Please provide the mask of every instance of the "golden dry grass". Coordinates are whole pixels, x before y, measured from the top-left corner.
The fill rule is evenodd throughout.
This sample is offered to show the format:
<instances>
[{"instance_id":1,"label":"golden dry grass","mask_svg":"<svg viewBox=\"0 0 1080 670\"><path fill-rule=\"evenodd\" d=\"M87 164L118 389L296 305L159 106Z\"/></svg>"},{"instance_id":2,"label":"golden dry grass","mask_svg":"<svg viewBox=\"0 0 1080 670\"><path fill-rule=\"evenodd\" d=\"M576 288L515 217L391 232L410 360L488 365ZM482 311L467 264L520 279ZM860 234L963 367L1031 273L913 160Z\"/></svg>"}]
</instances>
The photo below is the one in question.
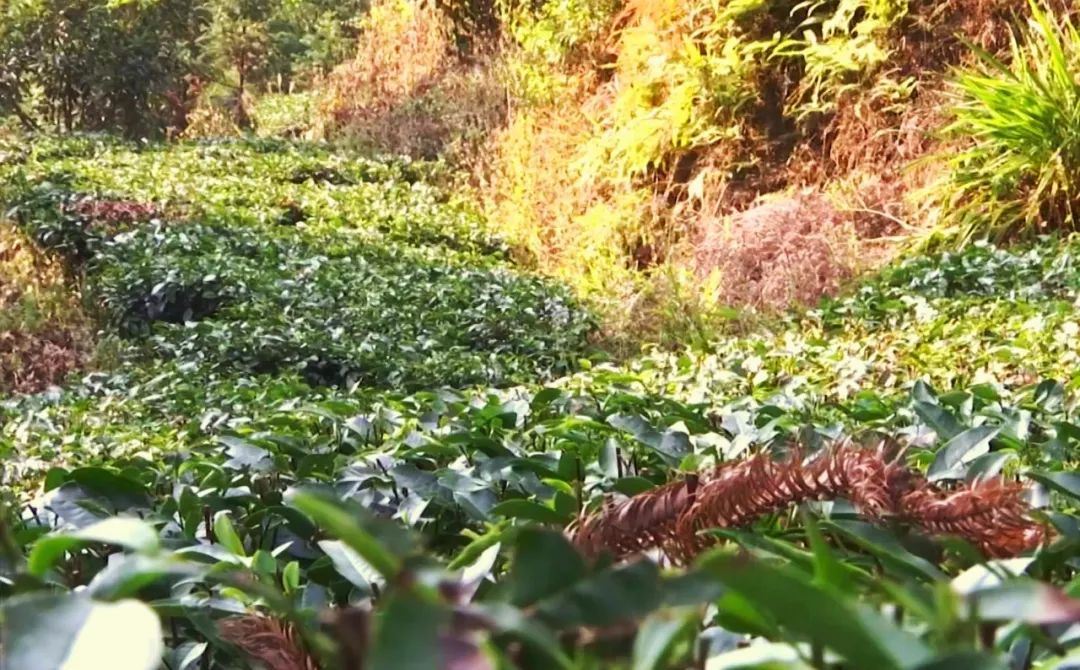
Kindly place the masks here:
<instances>
[{"instance_id":1,"label":"golden dry grass","mask_svg":"<svg viewBox=\"0 0 1080 670\"><path fill-rule=\"evenodd\" d=\"M312 134L345 142L368 151L426 159L449 158L459 163L470 163L489 132L504 121L507 97L492 65L492 57L476 52L468 61L455 52L452 23L433 3L412 3L401 0L376 0L362 23L357 56L334 70L320 89Z\"/></svg>"},{"instance_id":2,"label":"golden dry grass","mask_svg":"<svg viewBox=\"0 0 1080 670\"><path fill-rule=\"evenodd\" d=\"M91 323L81 308L78 297L59 263L39 250L11 224L0 222L0 392L31 393L61 382L65 377L85 365L91 349Z\"/></svg>"}]
</instances>

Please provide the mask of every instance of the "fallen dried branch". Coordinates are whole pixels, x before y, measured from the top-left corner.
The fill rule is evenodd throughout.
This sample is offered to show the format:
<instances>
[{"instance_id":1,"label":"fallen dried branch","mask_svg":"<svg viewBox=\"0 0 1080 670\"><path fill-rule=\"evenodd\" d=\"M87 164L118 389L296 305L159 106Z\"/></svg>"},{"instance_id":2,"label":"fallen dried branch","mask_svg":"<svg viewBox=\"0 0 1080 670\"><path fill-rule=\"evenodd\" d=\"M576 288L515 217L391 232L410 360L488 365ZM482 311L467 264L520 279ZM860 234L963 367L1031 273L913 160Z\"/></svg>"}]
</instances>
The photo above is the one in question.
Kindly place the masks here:
<instances>
[{"instance_id":1,"label":"fallen dried branch","mask_svg":"<svg viewBox=\"0 0 1080 670\"><path fill-rule=\"evenodd\" d=\"M318 670L319 667L314 658L306 652L298 634L292 626L275 618L252 615L225 618L218 625L219 633L223 639L239 648L248 658L266 670Z\"/></svg>"},{"instance_id":2,"label":"fallen dried branch","mask_svg":"<svg viewBox=\"0 0 1080 670\"><path fill-rule=\"evenodd\" d=\"M618 503L609 503L602 510L578 520L568 531L576 545L586 554L608 553L616 559L658 547L674 562L685 564L714 540L700 532L708 528L743 528L762 516L811 500L849 499L871 522L889 518L914 525L934 535L960 536L991 557L1014 556L1037 547L1046 538L1046 529L1030 517L1020 484L991 480L962 485L954 490L940 489L897 460L887 458L884 451L844 446L806 458L800 451L779 462L762 453L741 462L721 465L709 473L673 482Z\"/></svg>"}]
</instances>

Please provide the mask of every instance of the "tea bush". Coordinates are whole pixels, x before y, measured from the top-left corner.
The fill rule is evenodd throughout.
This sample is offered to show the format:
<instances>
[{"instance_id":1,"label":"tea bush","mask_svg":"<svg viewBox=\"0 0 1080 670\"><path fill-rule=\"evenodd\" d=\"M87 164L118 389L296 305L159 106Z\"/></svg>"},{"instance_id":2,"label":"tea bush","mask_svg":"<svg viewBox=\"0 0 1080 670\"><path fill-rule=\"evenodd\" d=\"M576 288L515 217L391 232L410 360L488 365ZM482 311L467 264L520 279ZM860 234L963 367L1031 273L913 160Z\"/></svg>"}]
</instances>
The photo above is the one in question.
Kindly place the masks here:
<instances>
[{"instance_id":1,"label":"tea bush","mask_svg":"<svg viewBox=\"0 0 1080 670\"><path fill-rule=\"evenodd\" d=\"M245 613L288 618L313 658L366 631L373 641L359 651L377 667L399 667L414 655L437 668L449 663L435 642L450 635L479 657L526 667L575 667L568 655L609 663L645 655L641 647L659 621L679 620L679 634L663 647L669 668L708 658L723 662L743 644L791 667L810 667L808 643L864 667L911 667L962 649L985 668L1020 643L1015 630L976 650L976 627L1072 620L1077 614L1042 579L1066 580L1075 546L1075 475L1056 469L1076 466L1075 402L1052 382L1018 394L996 394L983 387L939 396L923 385L899 403L864 396L852 407L860 425L910 443L916 463L952 462L959 449L965 464L945 476L960 479L998 471L1022 472L1043 486L1060 540L1034 557L983 565L961 546L928 544L924 538L868 526L841 504L816 510L821 518L780 515L724 537L759 558L737 560L722 549L706 555L687 572L662 571L647 559L612 565L585 563L555 529L600 503L605 492L638 493L666 480L672 470L692 470L757 450L830 443L843 432L828 422L809 421L797 406L740 402L724 407L684 403L642 392L632 374L597 370L565 387L359 398L264 378L207 386L183 370L135 385L89 380L82 393L103 394L85 418L97 422L103 408L145 403L185 418L185 404L207 411L200 422L219 435L155 457L133 451L126 458L106 433L64 441L53 454L97 465L53 464L45 476L46 496L28 508L15 545L33 548L17 588L8 587L4 609L13 622L137 598L154 606L142 618L167 622L160 639L151 634L132 642L163 640L165 657L193 656L227 668L244 641L206 624ZM372 603L377 613L328 636L310 618L326 604ZM42 398L21 407L20 430L47 436L50 399ZM559 632L640 622L601 645L586 638L560 643ZM439 619L468 614L485 623L470 632L416 626L425 612ZM35 580L90 587L82 594L62 596L28 590ZM16 634L4 651L19 668L29 639ZM425 575L446 590L459 579L465 600L425 590ZM834 631L869 622L875 624L854 643ZM79 632L78 617L69 624L40 628L60 637ZM1036 643L1031 658L1053 662L1054 652ZM100 542L125 548L105 564ZM824 563L845 567L833 578L821 577ZM762 584L780 582L787 594L770 596ZM887 652L892 639L903 639L910 646ZM795 614L789 593L801 594ZM926 624L948 619L948 630ZM98 439L101 451L81 450Z\"/></svg>"},{"instance_id":2,"label":"tea bush","mask_svg":"<svg viewBox=\"0 0 1080 670\"><path fill-rule=\"evenodd\" d=\"M295 369L317 384L419 386L442 384L498 383L567 372L582 349L592 321L563 290L541 280L511 271L502 260L504 245L485 232L477 217L461 204L447 203L439 190L418 182L423 166L348 162L319 150L276 151L281 145L235 143L139 148L104 141L74 158L30 160L16 178L27 184L15 198L14 214L39 242L85 264L88 297L122 333L136 338L161 357L266 372Z\"/></svg>"},{"instance_id":3,"label":"tea bush","mask_svg":"<svg viewBox=\"0 0 1080 670\"><path fill-rule=\"evenodd\" d=\"M0 399L0 665L15 670L84 666L127 668L684 668L688 667L935 668L1060 668L1076 656L1079 439L1072 309L1080 284L1076 240L1045 240L1025 250L985 246L902 262L836 300L714 344L711 351L656 352L622 363L580 361L590 318L557 286L517 272L476 216L429 184L431 166L354 160L314 146L261 142L137 146L94 138L38 139L8 170L7 197L24 229L69 255L112 333L124 332L136 348L121 347L116 365L47 392ZM772 509L737 527L703 528L700 553L676 566L657 555L584 556L578 531L589 520L628 524L642 544L662 533L668 508L649 497L707 480L713 467L753 457L818 458L844 441L881 450L939 501L937 526L868 515L855 496ZM949 517L973 490L1031 511L1023 522L1046 540L1018 557L987 560L962 530L999 518L992 503ZM639 508L621 521L592 516L631 496ZM325 362L346 364L354 379L332 379ZM454 384L513 379L524 383L452 388ZM558 379L539 381L574 364L582 369ZM751 490L737 509L758 509Z\"/></svg>"}]
</instances>

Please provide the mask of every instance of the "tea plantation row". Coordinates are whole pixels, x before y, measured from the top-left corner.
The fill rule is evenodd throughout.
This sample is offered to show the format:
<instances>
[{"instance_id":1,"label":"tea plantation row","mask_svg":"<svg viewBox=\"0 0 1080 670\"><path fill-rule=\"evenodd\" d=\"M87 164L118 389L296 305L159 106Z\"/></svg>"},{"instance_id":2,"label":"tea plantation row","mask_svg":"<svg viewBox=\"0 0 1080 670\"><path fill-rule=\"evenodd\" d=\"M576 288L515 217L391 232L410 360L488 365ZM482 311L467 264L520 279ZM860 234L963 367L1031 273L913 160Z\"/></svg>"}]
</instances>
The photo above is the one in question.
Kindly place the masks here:
<instances>
[{"instance_id":1,"label":"tea plantation row","mask_svg":"<svg viewBox=\"0 0 1080 670\"><path fill-rule=\"evenodd\" d=\"M621 364L602 363L588 345L592 319L563 289L513 267L503 246L468 209L431 184L440 177L434 166L354 159L314 146L238 142L140 146L92 136L0 147L0 183L21 229L68 257L91 309L99 310L114 363L60 389L0 401L0 442L7 509L0 531L0 641L4 668L60 668L68 658L120 667L241 668L288 658L292 667L457 668L725 668L1063 668L1077 662L1080 624L1079 422L1075 373L1080 242L1056 239L1014 252L975 246L961 254L905 261L836 300L701 351L653 352ZM958 538L928 536L900 523L872 524L844 500L816 502L762 516L749 527L710 530L722 543L682 569L642 557L622 562L584 559L562 530L609 501L755 454L827 449L843 441L896 447L943 492L999 476L1026 483L1033 516L1050 529L1048 542L1031 555L989 562Z\"/></svg>"}]
</instances>

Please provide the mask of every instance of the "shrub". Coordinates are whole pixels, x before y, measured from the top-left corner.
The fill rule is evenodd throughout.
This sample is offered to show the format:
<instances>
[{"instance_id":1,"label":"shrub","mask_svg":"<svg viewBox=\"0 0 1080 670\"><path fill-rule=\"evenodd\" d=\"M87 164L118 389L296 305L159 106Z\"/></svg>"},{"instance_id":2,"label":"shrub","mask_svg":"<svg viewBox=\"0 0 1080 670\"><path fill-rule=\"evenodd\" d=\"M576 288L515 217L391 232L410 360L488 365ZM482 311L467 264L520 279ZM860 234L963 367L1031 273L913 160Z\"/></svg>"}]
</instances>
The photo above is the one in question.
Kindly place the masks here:
<instances>
[{"instance_id":1,"label":"shrub","mask_svg":"<svg viewBox=\"0 0 1080 670\"><path fill-rule=\"evenodd\" d=\"M515 102L526 107L565 104L568 96L580 94L581 74L604 57L604 39L618 4L610 0L575 0L570 2L544 2L530 11L529 5L512 5L506 8L503 19L508 40L503 53L506 82Z\"/></svg>"},{"instance_id":2,"label":"shrub","mask_svg":"<svg viewBox=\"0 0 1080 670\"><path fill-rule=\"evenodd\" d=\"M851 277L857 264L857 239L851 218L819 193L809 192L766 202L734 215L725 221L713 221L704 226L695 250L698 273L705 278L714 272L719 274L720 300L725 305L778 309L797 304L813 304L823 296L837 293L842 281Z\"/></svg>"},{"instance_id":3,"label":"shrub","mask_svg":"<svg viewBox=\"0 0 1080 670\"><path fill-rule=\"evenodd\" d=\"M908 0L841 0L836 4L820 1L799 4L805 6L807 17L794 36L780 40L772 51L773 57L794 58L801 62L804 70L789 99L788 112L799 121L811 115L833 112L838 99L846 92L852 91L871 73L888 61L890 50L885 39L888 32L907 14Z\"/></svg>"},{"instance_id":4,"label":"shrub","mask_svg":"<svg viewBox=\"0 0 1080 670\"><path fill-rule=\"evenodd\" d=\"M171 105L182 97L186 87L183 77L196 68L195 57L185 46L198 37L202 23L199 4L176 0L146 4L126 3L105 3L98 0L47 0L35 3L6 3L0 12L0 111L16 114L28 128L44 123L63 130L120 128L132 135L157 131L171 117Z\"/></svg>"},{"instance_id":5,"label":"shrub","mask_svg":"<svg viewBox=\"0 0 1080 670\"><path fill-rule=\"evenodd\" d=\"M468 60L460 55L454 42L455 24L435 3L398 0L377 0L361 23L356 57L335 69L317 97L312 134L341 141L368 152L385 153L426 159L453 158L460 164L470 163L490 129L502 123L505 113L506 94L490 63L490 56L477 48Z\"/></svg>"},{"instance_id":6,"label":"shrub","mask_svg":"<svg viewBox=\"0 0 1080 670\"><path fill-rule=\"evenodd\" d=\"M120 130L132 137L182 131L204 87L210 80L240 91L241 102L247 90L262 91L272 85L284 90L323 75L350 50L353 39L352 20L367 5L365 0L305 0L298 2L283 0L164 0L157 2L108 2L104 0L44 0L40 2L11 2L0 6L0 113L15 115L26 128L47 126L64 130ZM247 112L241 104L236 111Z\"/></svg>"},{"instance_id":7,"label":"shrub","mask_svg":"<svg viewBox=\"0 0 1080 670\"><path fill-rule=\"evenodd\" d=\"M0 221L0 394L11 392L30 393L61 382L71 373L85 365L91 346L91 323L80 308L78 297L71 292L60 263L44 253L10 224Z\"/></svg>"},{"instance_id":8,"label":"shrub","mask_svg":"<svg viewBox=\"0 0 1080 670\"><path fill-rule=\"evenodd\" d=\"M1080 221L1080 131L1080 33L1071 18L1031 2L1031 21L1014 35L1007 62L979 49L980 66L958 72L954 85L953 121L944 129L946 135L970 145L948 158L950 174L937 188L936 197L942 209L942 232L958 245L980 235L999 240L1019 234L1033 234L1055 229L1075 229Z\"/></svg>"}]
</instances>

